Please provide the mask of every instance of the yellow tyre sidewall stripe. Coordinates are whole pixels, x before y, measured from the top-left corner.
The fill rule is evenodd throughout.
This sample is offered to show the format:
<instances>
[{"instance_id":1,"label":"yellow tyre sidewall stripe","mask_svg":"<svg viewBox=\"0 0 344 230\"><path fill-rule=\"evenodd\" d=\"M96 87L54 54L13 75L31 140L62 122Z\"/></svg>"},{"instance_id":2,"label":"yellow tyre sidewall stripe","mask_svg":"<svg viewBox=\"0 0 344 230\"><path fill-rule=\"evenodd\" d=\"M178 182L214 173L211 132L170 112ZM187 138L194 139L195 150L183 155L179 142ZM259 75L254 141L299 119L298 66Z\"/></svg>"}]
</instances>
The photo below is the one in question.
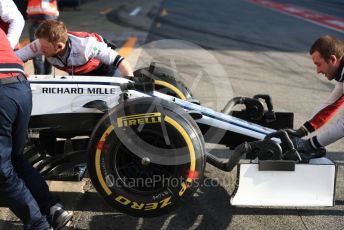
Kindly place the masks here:
<instances>
[{"instance_id":1,"label":"yellow tyre sidewall stripe","mask_svg":"<svg viewBox=\"0 0 344 230\"><path fill-rule=\"evenodd\" d=\"M190 137L187 133L183 127L170 117L166 116L165 116L164 120L171 125L176 129L177 129L184 139L187 145L189 151L190 157L190 171L194 172L196 168L196 159L195 150ZM102 152L102 149L97 148L96 151L95 160L95 164L97 177L103 189L109 197L112 193L110 189L107 185L102 174L100 163L101 156ZM114 126L109 126L100 139L99 142L105 142L109 134L114 130ZM187 177L187 182L191 183L192 182L192 178Z\"/></svg>"},{"instance_id":2,"label":"yellow tyre sidewall stripe","mask_svg":"<svg viewBox=\"0 0 344 230\"><path fill-rule=\"evenodd\" d=\"M101 171L100 162L101 157L102 149L97 148L96 150L95 161L96 171L97 177L103 189L106 193L108 196L112 194L111 190L110 190L105 181ZM114 129L112 125L111 124L103 134L99 142L105 142L108 136Z\"/></svg>"},{"instance_id":3,"label":"yellow tyre sidewall stripe","mask_svg":"<svg viewBox=\"0 0 344 230\"><path fill-rule=\"evenodd\" d=\"M171 84L164 81L159 80L155 80L155 84L158 85L164 86L165 87L176 93L180 99L185 100L186 100L186 97L178 88Z\"/></svg>"},{"instance_id":4,"label":"yellow tyre sidewall stripe","mask_svg":"<svg viewBox=\"0 0 344 230\"><path fill-rule=\"evenodd\" d=\"M194 147L193 145L190 137L185 130L181 125L171 118L167 116L165 116L164 120L168 123L174 127L180 132L184 139L187 145L189 151L190 157L190 171L194 172L196 168L196 159ZM192 180L192 178L187 178L187 182L189 182L189 184Z\"/></svg>"}]
</instances>

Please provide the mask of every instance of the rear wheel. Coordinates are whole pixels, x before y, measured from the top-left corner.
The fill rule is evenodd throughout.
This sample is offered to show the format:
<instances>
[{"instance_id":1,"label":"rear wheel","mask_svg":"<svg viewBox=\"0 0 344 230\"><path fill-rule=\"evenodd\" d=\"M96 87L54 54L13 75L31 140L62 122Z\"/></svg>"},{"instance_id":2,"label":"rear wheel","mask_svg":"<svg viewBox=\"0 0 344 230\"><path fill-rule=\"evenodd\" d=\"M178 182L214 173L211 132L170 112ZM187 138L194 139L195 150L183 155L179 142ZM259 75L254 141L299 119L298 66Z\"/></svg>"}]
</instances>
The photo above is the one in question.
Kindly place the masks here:
<instances>
[{"instance_id":1,"label":"rear wheel","mask_svg":"<svg viewBox=\"0 0 344 230\"><path fill-rule=\"evenodd\" d=\"M140 98L120 104L113 109L101 119L91 137L89 148L88 168L93 185L104 199L112 206L130 215L150 217L161 215L171 211L186 199L191 197L196 190L202 177L205 165L204 143L202 135L193 119L183 110L174 104L155 98Z\"/></svg>"}]
</instances>

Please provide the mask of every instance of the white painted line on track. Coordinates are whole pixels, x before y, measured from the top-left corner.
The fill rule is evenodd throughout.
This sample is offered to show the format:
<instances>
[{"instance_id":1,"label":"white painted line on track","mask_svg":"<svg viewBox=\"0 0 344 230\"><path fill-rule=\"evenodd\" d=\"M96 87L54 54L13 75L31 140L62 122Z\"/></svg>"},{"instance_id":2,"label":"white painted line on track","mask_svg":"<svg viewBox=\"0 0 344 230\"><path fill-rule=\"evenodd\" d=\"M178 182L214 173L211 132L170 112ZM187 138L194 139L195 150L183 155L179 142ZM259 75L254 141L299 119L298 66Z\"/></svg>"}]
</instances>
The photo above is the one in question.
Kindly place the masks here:
<instances>
[{"instance_id":1,"label":"white painted line on track","mask_svg":"<svg viewBox=\"0 0 344 230\"><path fill-rule=\"evenodd\" d=\"M332 29L339 32L344 33L344 19L325 14L293 5L281 3L277 3L269 0L247 0L250 2L279 12L288 15L307 21L327 28Z\"/></svg>"},{"instance_id":2,"label":"white painted line on track","mask_svg":"<svg viewBox=\"0 0 344 230\"><path fill-rule=\"evenodd\" d=\"M140 7L136 7L134 10L129 13L129 16L134 16L138 15L142 8Z\"/></svg>"}]
</instances>

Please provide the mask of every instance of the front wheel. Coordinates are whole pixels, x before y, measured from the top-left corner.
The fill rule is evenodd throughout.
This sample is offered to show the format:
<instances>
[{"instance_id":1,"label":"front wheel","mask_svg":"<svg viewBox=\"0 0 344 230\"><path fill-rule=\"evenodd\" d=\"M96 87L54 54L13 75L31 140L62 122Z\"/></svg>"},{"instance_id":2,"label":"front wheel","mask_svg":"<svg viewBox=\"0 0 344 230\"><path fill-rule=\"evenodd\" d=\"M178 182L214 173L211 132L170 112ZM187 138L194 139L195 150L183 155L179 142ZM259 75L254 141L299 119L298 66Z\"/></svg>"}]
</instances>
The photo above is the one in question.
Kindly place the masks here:
<instances>
[{"instance_id":1,"label":"front wheel","mask_svg":"<svg viewBox=\"0 0 344 230\"><path fill-rule=\"evenodd\" d=\"M139 69L134 72L134 76L139 76L143 75L147 77L152 78L154 81L155 86L155 90L162 93L176 97L183 100L190 100L192 99L192 95L190 91L186 85L182 82L181 81L176 79L176 78L173 71L167 68L161 67L157 67L154 63L149 67Z\"/></svg>"},{"instance_id":2,"label":"front wheel","mask_svg":"<svg viewBox=\"0 0 344 230\"><path fill-rule=\"evenodd\" d=\"M100 120L91 137L88 153L88 168L93 185L99 193L110 205L123 212L134 216L151 217L161 215L172 211L187 199L191 197L198 187L205 167L205 154L203 137L197 125L186 112L175 104L156 98L138 98L140 99L129 100L116 106Z\"/></svg>"}]
</instances>

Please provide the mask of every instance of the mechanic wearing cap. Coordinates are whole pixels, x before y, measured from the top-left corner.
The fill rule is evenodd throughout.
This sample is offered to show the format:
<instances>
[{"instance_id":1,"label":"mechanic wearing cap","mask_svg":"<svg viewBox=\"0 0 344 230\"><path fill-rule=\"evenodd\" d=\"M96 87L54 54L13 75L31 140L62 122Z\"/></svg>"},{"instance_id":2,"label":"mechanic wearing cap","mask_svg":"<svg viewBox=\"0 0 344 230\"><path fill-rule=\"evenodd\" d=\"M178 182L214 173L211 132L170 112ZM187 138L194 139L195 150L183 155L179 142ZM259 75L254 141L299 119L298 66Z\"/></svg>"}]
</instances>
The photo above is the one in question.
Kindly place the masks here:
<instances>
[{"instance_id":1,"label":"mechanic wearing cap","mask_svg":"<svg viewBox=\"0 0 344 230\"><path fill-rule=\"evenodd\" d=\"M95 33L79 32L73 32L67 31L66 27L63 22L52 20L48 20L41 23L35 34L37 39L20 50L16 51L16 53L24 62L40 54L44 54L52 65L72 75L108 76L113 76L117 67L123 76L133 76L133 72L129 63L107 44L101 36Z\"/></svg>"},{"instance_id":2,"label":"mechanic wearing cap","mask_svg":"<svg viewBox=\"0 0 344 230\"><path fill-rule=\"evenodd\" d=\"M10 209L24 224L25 229L45 230L50 229L50 224L54 229L58 229L65 225L71 218L73 214L64 210L62 205L57 202L56 198L52 196L46 183L42 177L23 156L23 150L27 140L27 135L32 106L32 97L30 85L26 78L24 71L23 63L15 54L4 32L0 29L0 197ZM46 216L49 216L49 224Z\"/></svg>"},{"instance_id":3,"label":"mechanic wearing cap","mask_svg":"<svg viewBox=\"0 0 344 230\"><path fill-rule=\"evenodd\" d=\"M26 11L28 20L30 24L29 32L30 38L30 42L35 41L35 32L38 28L39 24L45 20L51 19L55 20L58 18L59 14L58 8L56 0L28 0L27 10ZM43 55L38 55L33 58L34 72L36 74L51 74L52 70L52 65L45 59L43 60Z\"/></svg>"},{"instance_id":4,"label":"mechanic wearing cap","mask_svg":"<svg viewBox=\"0 0 344 230\"><path fill-rule=\"evenodd\" d=\"M318 129L328 122L340 109L344 102L344 89L343 85L344 77L344 43L333 36L326 35L321 37L314 42L310 49L310 54L314 63L316 66L317 73L323 74L330 81L334 79L336 81L336 85L326 102L322 104L313 117L302 125L295 133L299 137L304 137ZM344 110L341 110L338 114L335 121L331 123L327 129L323 129L315 136L307 140L299 139L295 139L297 148L300 152L311 153L318 149L328 145L338 140L344 136Z\"/></svg>"},{"instance_id":5,"label":"mechanic wearing cap","mask_svg":"<svg viewBox=\"0 0 344 230\"><path fill-rule=\"evenodd\" d=\"M12 48L13 48L17 45L23 29L25 22L22 15L15 4L12 0L0 0L0 27L6 34Z\"/></svg>"}]
</instances>

